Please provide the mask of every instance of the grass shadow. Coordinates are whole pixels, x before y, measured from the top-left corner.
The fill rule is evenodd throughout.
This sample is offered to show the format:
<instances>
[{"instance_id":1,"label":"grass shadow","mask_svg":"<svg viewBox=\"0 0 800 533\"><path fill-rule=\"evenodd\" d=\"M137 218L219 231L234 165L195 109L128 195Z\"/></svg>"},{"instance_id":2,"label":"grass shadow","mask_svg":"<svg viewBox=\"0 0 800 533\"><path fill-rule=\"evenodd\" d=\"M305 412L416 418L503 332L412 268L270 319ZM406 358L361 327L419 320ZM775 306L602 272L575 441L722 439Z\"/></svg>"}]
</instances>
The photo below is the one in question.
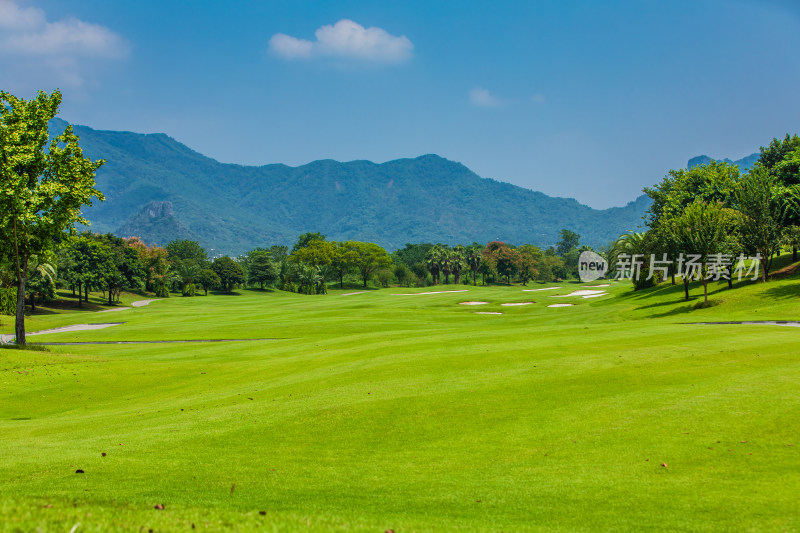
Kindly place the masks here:
<instances>
[{"instance_id":1,"label":"grass shadow","mask_svg":"<svg viewBox=\"0 0 800 533\"><path fill-rule=\"evenodd\" d=\"M763 291L764 296L778 300L794 298L796 299L800 293L800 281L793 283L785 283L778 286L770 287Z\"/></svg>"}]
</instances>

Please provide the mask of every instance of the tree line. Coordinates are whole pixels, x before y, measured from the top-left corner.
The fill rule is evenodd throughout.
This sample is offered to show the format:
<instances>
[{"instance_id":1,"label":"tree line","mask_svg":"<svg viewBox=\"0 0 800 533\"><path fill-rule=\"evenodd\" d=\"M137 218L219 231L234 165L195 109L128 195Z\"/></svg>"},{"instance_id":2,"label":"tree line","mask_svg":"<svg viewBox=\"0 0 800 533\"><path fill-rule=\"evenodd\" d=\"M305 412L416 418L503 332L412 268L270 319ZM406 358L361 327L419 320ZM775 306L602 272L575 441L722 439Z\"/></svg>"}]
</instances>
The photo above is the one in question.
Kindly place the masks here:
<instances>
[{"instance_id":1,"label":"tree line","mask_svg":"<svg viewBox=\"0 0 800 533\"><path fill-rule=\"evenodd\" d=\"M57 285L71 289L80 306L88 300L89 291L102 291L113 304L124 290L146 290L165 298L174 290L187 297L217 289L227 291L245 285L275 288L308 294L326 293L328 282L337 281L341 288L350 276L366 288L371 280L382 287L393 283L422 286L443 283L483 283L563 279L576 274L581 247L578 234L562 229L558 245L543 250L530 244L516 245L496 241L483 245L409 244L391 254L375 243L355 241L333 242L318 233L302 234L291 250L283 246L260 247L236 258L224 257L210 259L198 242L176 240L163 247L147 244L137 237L121 238L109 234L75 233L75 224L89 224L81 215L81 209L105 198L96 186L95 173L105 162L85 157L71 127L50 139L48 122L57 115L61 92L41 93L27 101L0 90L0 312L15 314L16 343L25 344L24 308L54 297ZM644 190L654 202L647 213L647 232L624 234L605 251L610 264L623 257L664 257L662 269L654 276L652 265L642 264L645 275L633 279L637 289L680 275L675 254L692 254L701 259L702 268L697 277L702 279L707 300L708 267L711 256L724 257L728 274L738 253L761 257L763 281L768 279L772 259L783 245L792 246L795 262L800 238L800 137L788 135L762 148L759 160L751 170L742 174L737 167L723 162L670 171L660 184ZM689 276L682 275L687 299Z\"/></svg>"},{"instance_id":2,"label":"tree line","mask_svg":"<svg viewBox=\"0 0 800 533\"><path fill-rule=\"evenodd\" d=\"M760 277L766 283L772 268L772 261L780 252L782 246L792 249L792 261L797 262L797 250L800 245L800 136L787 134L784 139L773 139L768 146L760 148L760 157L751 169L743 173L736 165L715 161L688 169L671 170L660 183L643 191L654 201L646 214L647 231L640 233L630 232L620 237L609 250L609 263L620 263L619 257L642 259L641 275L632 278L635 288L639 289L656 284L668 276L674 285L676 276L681 276L684 286L685 298L689 300L689 282L692 277L698 278L704 286L704 300L708 302L708 281L718 276L709 269L723 267L722 278L732 284L732 273L736 260L745 256L759 258ZM681 272L681 262L677 259L689 255L694 256L700 266L691 276ZM659 272L652 272L653 266L646 258L659 258Z\"/></svg>"}]
</instances>

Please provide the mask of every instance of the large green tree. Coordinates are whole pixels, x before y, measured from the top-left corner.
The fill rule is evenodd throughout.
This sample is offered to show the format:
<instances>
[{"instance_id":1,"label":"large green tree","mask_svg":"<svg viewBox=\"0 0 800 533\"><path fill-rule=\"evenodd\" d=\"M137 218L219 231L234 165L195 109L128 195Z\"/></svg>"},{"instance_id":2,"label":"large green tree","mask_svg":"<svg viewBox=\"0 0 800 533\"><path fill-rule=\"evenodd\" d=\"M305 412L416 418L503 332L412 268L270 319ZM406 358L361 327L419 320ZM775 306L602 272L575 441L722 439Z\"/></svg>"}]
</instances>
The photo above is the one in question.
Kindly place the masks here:
<instances>
[{"instance_id":1,"label":"large green tree","mask_svg":"<svg viewBox=\"0 0 800 533\"><path fill-rule=\"evenodd\" d=\"M701 280L704 290L704 303L708 303L708 282L714 275L709 269L715 264L712 260L712 256L725 254L729 254L733 245L731 241L735 220L730 210L723 207L722 203L707 203L698 199L687 207L682 214L674 220L673 226L676 238L687 253L695 255L699 266L694 274ZM689 272L683 272L684 280L688 282ZM718 267L724 266L718 263Z\"/></svg>"},{"instance_id":2,"label":"large green tree","mask_svg":"<svg viewBox=\"0 0 800 533\"><path fill-rule=\"evenodd\" d=\"M374 243L354 241L347 241L346 245L353 251L352 255L355 269L357 269L363 282L363 286L367 288L367 283L374 272L382 268L389 268L392 264L391 258L384 248Z\"/></svg>"},{"instance_id":3,"label":"large green tree","mask_svg":"<svg viewBox=\"0 0 800 533\"><path fill-rule=\"evenodd\" d=\"M250 261L247 277L249 283L258 283L263 290L265 284L272 285L279 279L279 267L271 258L268 251L253 251L248 254Z\"/></svg>"},{"instance_id":4,"label":"large green tree","mask_svg":"<svg viewBox=\"0 0 800 533\"><path fill-rule=\"evenodd\" d=\"M0 235L1 249L12 255L17 285L17 300L15 334L17 344L25 345L24 305L27 264L31 256L53 249L56 239L79 223L88 223L81 215L81 208L92 203L93 198L103 200L102 194L96 189L95 172L105 162L84 157L77 137L69 126L57 137L50 140L48 122L57 115L62 93L55 91L51 95L41 91L32 100L25 100L0 90Z\"/></svg>"},{"instance_id":5,"label":"large green tree","mask_svg":"<svg viewBox=\"0 0 800 533\"><path fill-rule=\"evenodd\" d=\"M735 209L740 213L739 224L739 232L744 251L748 253L758 253L761 257L761 272L763 281L767 281L774 254L779 250L780 240L782 236L782 219L784 212L780 196L775 193L776 180L762 165L758 164L742 179L735 192Z\"/></svg>"},{"instance_id":6,"label":"large green tree","mask_svg":"<svg viewBox=\"0 0 800 533\"><path fill-rule=\"evenodd\" d=\"M236 285L244 283L245 279L244 271L240 265L228 256L224 256L215 259L212 265L212 270L219 276L221 285L226 292L231 292Z\"/></svg>"}]
</instances>

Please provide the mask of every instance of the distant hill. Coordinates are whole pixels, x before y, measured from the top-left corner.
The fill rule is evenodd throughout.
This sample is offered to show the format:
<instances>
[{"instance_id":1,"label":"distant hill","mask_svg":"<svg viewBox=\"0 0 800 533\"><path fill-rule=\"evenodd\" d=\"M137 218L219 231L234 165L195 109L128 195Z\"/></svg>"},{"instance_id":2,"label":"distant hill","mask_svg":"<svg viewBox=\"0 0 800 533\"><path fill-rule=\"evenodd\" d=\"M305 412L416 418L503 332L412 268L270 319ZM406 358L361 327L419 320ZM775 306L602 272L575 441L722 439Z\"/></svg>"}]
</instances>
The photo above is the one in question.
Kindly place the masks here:
<instances>
[{"instance_id":1,"label":"distant hill","mask_svg":"<svg viewBox=\"0 0 800 533\"><path fill-rule=\"evenodd\" d=\"M580 234L582 243L601 247L625 232L642 227L642 215L651 202L644 194L626 206L597 211L572 199L557 198L506 183L480 177L463 165L432 154L378 164L367 161L338 162L325 159L297 167L275 164L260 167L223 164L194 151L166 135L94 130L84 126L73 126L86 155L108 161L97 173L98 186L107 199L84 210L93 231L112 232L121 236L139 235L146 242L164 245L174 238L191 238L217 253L238 254L258 246L293 243L301 232L318 231L335 240L351 239L376 242L391 250L414 242L471 243L495 240L548 246L557 242L559 229L567 228ZM67 123L57 118L51 122L52 133L62 132Z\"/></svg>"},{"instance_id":2,"label":"distant hill","mask_svg":"<svg viewBox=\"0 0 800 533\"><path fill-rule=\"evenodd\" d=\"M733 161L727 158L721 160L717 160L738 166L741 171L749 170L758 160L761 154L757 152L735 161ZM696 166L707 164L715 160L706 155L702 155L691 158L688 162L687 168L691 169Z\"/></svg>"}]
</instances>

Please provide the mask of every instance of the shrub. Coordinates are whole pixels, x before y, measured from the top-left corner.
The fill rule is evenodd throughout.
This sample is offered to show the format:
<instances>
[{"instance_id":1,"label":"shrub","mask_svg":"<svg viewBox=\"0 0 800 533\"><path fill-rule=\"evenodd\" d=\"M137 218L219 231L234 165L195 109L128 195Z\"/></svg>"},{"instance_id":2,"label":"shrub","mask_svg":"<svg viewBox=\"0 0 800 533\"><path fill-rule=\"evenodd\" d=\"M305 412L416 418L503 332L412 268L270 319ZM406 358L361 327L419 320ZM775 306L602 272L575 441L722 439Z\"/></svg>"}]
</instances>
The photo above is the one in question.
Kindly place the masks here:
<instances>
[{"instance_id":1,"label":"shrub","mask_svg":"<svg viewBox=\"0 0 800 533\"><path fill-rule=\"evenodd\" d=\"M16 304L17 288L0 288L0 314L7 315L15 315L16 311Z\"/></svg>"},{"instance_id":2,"label":"shrub","mask_svg":"<svg viewBox=\"0 0 800 533\"><path fill-rule=\"evenodd\" d=\"M170 296L167 287L164 285L160 285L162 286L157 287L155 293L156 297L163 298L167 298Z\"/></svg>"},{"instance_id":3,"label":"shrub","mask_svg":"<svg viewBox=\"0 0 800 533\"><path fill-rule=\"evenodd\" d=\"M196 288L195 284L191 283L187 283L189 284L185 284L182 290L182 295L186 297L192 297L196 295Z\"/></svg>"}]
</instances>

